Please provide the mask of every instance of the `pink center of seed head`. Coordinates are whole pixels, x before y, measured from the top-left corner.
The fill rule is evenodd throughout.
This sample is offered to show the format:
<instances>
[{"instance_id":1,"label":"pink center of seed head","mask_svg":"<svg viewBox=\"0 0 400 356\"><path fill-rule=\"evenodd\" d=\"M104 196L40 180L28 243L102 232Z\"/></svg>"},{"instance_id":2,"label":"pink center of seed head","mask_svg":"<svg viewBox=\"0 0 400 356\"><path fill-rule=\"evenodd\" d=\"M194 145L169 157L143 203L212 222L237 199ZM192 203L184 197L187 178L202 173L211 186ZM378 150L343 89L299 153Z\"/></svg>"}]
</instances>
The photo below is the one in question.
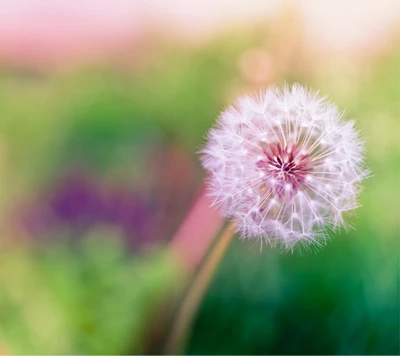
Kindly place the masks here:
<instances>
[{"instance_id":1,"label":"pink center of seed head","mask_svg":"<svg viewBox=\"0 0 400 356\"><path fill-rule=\"evenodd\" d=\"M282 197L285 193L291 196L303 186L307 186L306 178L309 172L313 170L311 164L311 160L308 153L304 153L298 148L297 144L283 146L279 141L275 144L271 143L267 143L262 146L262 150L265 156L264 158L257 161L256 165L264 173L265 183L269 189L275 192L278 197Z\"/></svg>"}]
</instances>

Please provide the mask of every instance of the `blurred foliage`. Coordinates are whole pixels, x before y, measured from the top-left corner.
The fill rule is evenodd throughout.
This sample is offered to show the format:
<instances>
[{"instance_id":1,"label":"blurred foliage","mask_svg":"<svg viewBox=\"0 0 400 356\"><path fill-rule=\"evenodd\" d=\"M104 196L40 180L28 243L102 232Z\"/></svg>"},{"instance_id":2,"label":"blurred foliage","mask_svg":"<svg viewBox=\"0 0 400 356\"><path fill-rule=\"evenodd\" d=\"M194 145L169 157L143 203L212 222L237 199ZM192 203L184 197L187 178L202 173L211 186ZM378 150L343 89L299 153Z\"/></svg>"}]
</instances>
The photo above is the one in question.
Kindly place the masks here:
<instances>
[{"instance_id":1,"label":"blurred foliage","mask_svg":"<svg viewBox=\"0 0 400 356\"><path fill-rule=\"evenodd\" d=\"M6 352L21 354L124 354L133 352L140 353L147 321L153 316L153 310L172 289L171 285L176 283L178 274L174 264L163 252L155 251L145 256L133 258L127 251L121 241L114 236L115 232L100 229L91 232L85 239L72 243L65 240L51 243L47 246L26 246L30 249L8 248L1 250L0 267L0 309L1 321L0 338Z\"/></svg>"},{"instance_id":2,"label":"blurred foliage","mask_svg":"<svg viewBox=\"0 0 400 356\"><path fill-rule=\"evenodd\" d=\"M261 253L249 243L235 242L223 262L206 297L194 326L187 352L193 354L399 354L398 210L399 153L396 135L399 131L399 76L398 53L394 52L368 66L369 72L351 75L306 73L287 69L278 82L300 80L317 88L356 118L361 131L368 137L368 164L375 175L366 182L361 201L363 206L352 221L357 230L335 234L335 239L317 254L284 255L267 248ZM154 188L164 178L148 169L148 163L161 164L148 153L162 151L169 143L182 148L193 161L204 136L218 114L236 92L246 88L247 83L238 71L237 60L245 49L265 45L265 38L256 33L223 39L206 47L186 49L153 44L158 49L143 58L134 58L132 66L94 65L70 72L59 73L3 68L0 73L0 187L2 194L1 212L4 240L17 238L20 231L12 226L14 209L41 198L44 192L74 167L79 166L99 177L100 182L111 182L130 191L145 192L150 200L161 191ZM87 232L79 240L65 227L42 240L29 239L10 244L6 242L0 250L0 344L9 353L44 354L118 354L140 352L148 341L143 340L145 330L159 319L152 315L180 280L174 264L162 250L128 251L118 231L100 226ZM186 177L199 185L203 176L199 168L194 176ZM183 195L171 190L172 199L178 201ZM174 214L172 225L177 228L180 221Z\"/></svg>"},{"instance_id":3,"label":"blurred foliage","mask_svg":"<svg viewBox=\"0 0 400 356\"><path fill-rule=\"evenodd\" d=\"M11 222L4 239L14 239L20 235L20 227L15 228L15 210L37 204L37 210L42 209L43 197L77 166L99 177L99 181L113 184L129 191L146 192L152 204L162 175L153 175L148 160L159 162L160 152L169 143L185 148L190 157L194 155L206 130L214 120L220 110L228 80L236 66L226 55L244 45L237 42L234 47L230 42L222 48L217 47L188 51L164 48L159 53L164 59L138 69L120 68L104 65L95 65L65 73L56 73L4 68L0 74L0 100L1 104L0 139L2 205L2 220ZM0 336L7 353L52 354L78 353L82 354L139 352L143 346L143 332L151 321L148 313L157 309L161 299L169 296L179 280L171 264L161 252L142 256L125 252L126 246L116 232L99 230L88 236L63 224L59 226L60 231L45 231L44 239L21 241L11 248L3 248L0 267L1 284L0 313ZM171 219L177 219L175 209L180 200L185 200L184 186L179 184L180 197L170 209ZM179 183L189 172L183 172L184 177L175 177ZM193 178L199 183L202 179L199 174ZM175 190L162 194L177 194ZM175 231L180 221L174 221Z\"/></svg>"}]
</instances>

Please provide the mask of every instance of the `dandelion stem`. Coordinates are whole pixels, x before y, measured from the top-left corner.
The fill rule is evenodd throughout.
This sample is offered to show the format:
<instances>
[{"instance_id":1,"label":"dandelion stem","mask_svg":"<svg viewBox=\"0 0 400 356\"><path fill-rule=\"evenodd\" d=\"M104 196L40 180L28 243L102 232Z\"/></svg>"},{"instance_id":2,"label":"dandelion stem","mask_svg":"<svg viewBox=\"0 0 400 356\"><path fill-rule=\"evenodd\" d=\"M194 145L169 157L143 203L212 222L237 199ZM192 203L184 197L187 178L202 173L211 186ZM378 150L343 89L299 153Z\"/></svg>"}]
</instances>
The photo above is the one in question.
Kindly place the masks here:
<instances>
[{"instance_id":1,"label":"dandelion stem","mask_svg":"<svg viewBox=\"0 0 400 356\"><path fill-rule=\"evenodd\" d=\"M235 232L232 225L228 225L214 245L195 278L190 289L185 297L172 326L165 348L166 354L174 355L179 353L184 346L184 342L187 336L189 327L193 320L203 297L207 289L218 266L231 242Z\"/></svg>"}]
</instances>

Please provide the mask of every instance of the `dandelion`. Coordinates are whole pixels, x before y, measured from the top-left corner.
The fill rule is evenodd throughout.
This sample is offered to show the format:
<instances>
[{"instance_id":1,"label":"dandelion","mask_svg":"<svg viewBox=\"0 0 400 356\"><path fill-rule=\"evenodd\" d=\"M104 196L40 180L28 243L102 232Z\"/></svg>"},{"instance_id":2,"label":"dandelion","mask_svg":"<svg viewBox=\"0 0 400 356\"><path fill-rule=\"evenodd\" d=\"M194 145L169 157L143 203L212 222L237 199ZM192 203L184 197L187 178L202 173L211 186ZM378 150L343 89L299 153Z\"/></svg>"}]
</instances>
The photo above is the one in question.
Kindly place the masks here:
<instances>
[{"instance_id":1,"label":"dandelion","mask_svg":"<svg viewBox=\"0 0 400 356\"><path fill-rule=\"evenodd\" d=\"M339 227L349 228L350 224L344 220L344 213L357 208L357 196L361 188L360 183L369 173L364 167L364 143L354 125L354 121L345 121L335 105L329 103L317 93L308 90L298 85L282 89L272 88L262 91L255 97L246 96L239 98L235 105L222 112L215 127L209 132L208 141L202 151L202 164L209 173L208 184L209 194L223 216L233 219L236 229L243 238L260 238L260 244L279 245L291 250L297 243L304 246L325 244L328 228L334 230Z\"/></svg>"}]
</instances>

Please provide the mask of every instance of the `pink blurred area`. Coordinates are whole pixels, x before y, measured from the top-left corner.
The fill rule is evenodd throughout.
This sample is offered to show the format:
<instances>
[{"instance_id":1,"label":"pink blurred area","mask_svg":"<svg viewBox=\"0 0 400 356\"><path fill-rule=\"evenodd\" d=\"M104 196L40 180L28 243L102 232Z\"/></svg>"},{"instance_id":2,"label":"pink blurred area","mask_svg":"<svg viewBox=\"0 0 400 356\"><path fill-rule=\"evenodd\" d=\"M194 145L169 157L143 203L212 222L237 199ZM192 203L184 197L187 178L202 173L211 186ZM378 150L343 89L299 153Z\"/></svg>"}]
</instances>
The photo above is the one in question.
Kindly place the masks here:
<instances>
[{"instance_id":1,"label":"pink blurred area","mask_svg":"<svg viewBox=\"0 0 400 356\"><path fill-rule=\"evenodd\" d=\"M308 44L328 50L356 53L382 46L386 37L395 30L399 19L400 2L396 0L340 0L336 1L314 0L287 1L281 0L213 0L164 0L145 1L141 0L82 0L78 1L64 0L0 0L0 61L27 65L47 65L56 63L103 57L127 49L131 50L150 33L159 32L181 41L189 43L206 40L233 27L240 27L245 30L256 23L267 24L280 16L285 8L294 7L304 23L305 37Z\"/></svg>"},{"instance_id":2,"label":"pink blurred area","mask_svg":"<svg viewBox=\"0 0 400 356\"><path fill-rule=\"evenodd\" d=\"M0 8L0 55L3 60L15 62L19 64L48 64L53 62L104 55L106 51L114 50L130 41L134 41L140 33L143 21L139 16L139 3L127 1L119 1L118 6L114 2L105 0L93 1L70 1L32 0L2 0Z\"/></svg>"}]
</instances>

